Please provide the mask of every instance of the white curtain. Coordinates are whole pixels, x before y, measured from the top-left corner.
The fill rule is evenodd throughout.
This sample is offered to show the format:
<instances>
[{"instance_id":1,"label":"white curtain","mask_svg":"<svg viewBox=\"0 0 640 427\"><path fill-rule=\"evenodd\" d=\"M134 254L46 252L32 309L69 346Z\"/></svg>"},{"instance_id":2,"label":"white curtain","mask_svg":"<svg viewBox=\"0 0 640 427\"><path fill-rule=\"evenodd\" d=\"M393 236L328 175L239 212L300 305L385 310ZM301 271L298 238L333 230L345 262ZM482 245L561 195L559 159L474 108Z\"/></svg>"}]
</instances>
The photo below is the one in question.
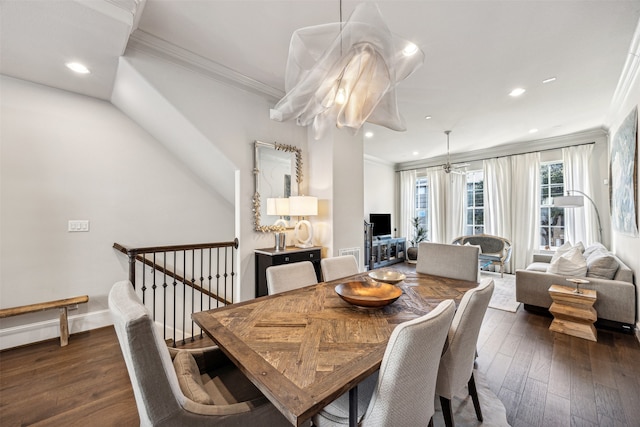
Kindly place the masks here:
<instances>
[{"instance_id":1,"label":"white curtain","mask_svg":"<svg viewBox=\"0 0 640 427\"><path fill-rule=\"evenodd\" d=\"M492 159L484 160L483 164L484 182L484 217L485 233L509 239L513 245L512 226L512 192L511 157L501 157ZM510 261L505 267L505 272L510 273L514 270L511 267L513 260L513 256Z\"/></svg>"},{"instance_id":2,"label":"white curtain","mask_svg":"<svg viewBox=\"0 0 640 427\"><path fill-rule=\"evenodd\" d=\"M450 243L456 238L465 234L466 195L466 174L452 172L445 177L447 189L445 196L447 208L446 229L446 243Z\"/></svg>"},{"instance_id":3,"label":"white curtain","mask_svg":"<svg viewBox=\"0 0 640 427\"><path fill-rule=\"evenodd\" d=\"M511 233L513 246L512 253L512 264L514 269L524 269L532 261L534 249L539 247L540 243L540 157L539 153L530 153L511 157L512 196L511 200L512 212L512 229Z\"/></svg>"},{"instance_id":4,"label":"white curtain","mask_svg":"<svg viewBox=\"0 0 640 427\"><path fill-rule=\"evenodd\" d=\"M586 194L588 197L593 198L593 191L591 175L589 168L593 149L593 144L568 147L562 149L564 165L564 184L565 190L577 190ZM585 197L583 208L565 208L565 241L569 241L574 244L581 241L585 246L592 243L600 241L599 230L597 224L596 212L593 204ZM577 192L570 192L570 195L583 195Z\"/></svg>"},{"instance_id":5,"label":"white curtain","mask_svg":"<svg viewBox=\"0 0 640 427\"><path fill-rule=\"evenodd\" d=\"M441 167L427 168L426 173L429 185L429 204L430 208L428 217L428 230L431 242L439 243L451 243L447 241L446 218L446 202L447 180L448 176Z\"/></svg>"},{"instance_id":6,"label":"white curtain","mask_svg":"<svg viewBox=\"0 0 640 427\"><path fill-rule=\"evenodd\" d=\"M399 236L403 236L410 240L413 238L413 229L412 220L415 215L416 187L417 170L400 171L400 201Z\"/></svg>"}]
</instances>

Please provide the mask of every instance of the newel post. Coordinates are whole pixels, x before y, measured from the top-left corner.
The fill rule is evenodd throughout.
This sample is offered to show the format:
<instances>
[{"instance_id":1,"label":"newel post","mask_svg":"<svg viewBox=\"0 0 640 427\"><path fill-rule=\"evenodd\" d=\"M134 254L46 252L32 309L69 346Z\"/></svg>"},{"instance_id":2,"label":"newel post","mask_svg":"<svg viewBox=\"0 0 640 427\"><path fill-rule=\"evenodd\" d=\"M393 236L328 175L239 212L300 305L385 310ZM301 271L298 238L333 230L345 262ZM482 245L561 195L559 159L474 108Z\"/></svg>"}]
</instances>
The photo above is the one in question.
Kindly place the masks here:
<instances>
[{"instance_id":1,"label":"newel post","mask_svg":"<svg viewBox=\"0 0 640 427\"><path fill-rule=\"evenodd\" d=\"M135 272L136 255L135 251L130 251L128 252L129 264L129 280L133 286L134 290L136 285Z\"/></svg>"}]
</instances>

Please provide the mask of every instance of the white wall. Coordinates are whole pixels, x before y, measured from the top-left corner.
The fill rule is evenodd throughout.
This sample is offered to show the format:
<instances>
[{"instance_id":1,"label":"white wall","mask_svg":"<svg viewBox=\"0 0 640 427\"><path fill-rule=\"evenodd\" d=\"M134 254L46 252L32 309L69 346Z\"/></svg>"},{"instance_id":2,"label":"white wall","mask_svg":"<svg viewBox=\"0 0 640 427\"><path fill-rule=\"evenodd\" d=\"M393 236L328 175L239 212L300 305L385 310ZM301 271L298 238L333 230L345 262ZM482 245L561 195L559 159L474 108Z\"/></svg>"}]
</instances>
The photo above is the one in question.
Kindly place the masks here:
<instances>
[{"instance_id":1,"label":"white wall","mask_svg":"<svg viewBox=\"0 0 640 427\"><path fill-rule=\"evenodd\" d=\"M154 245L234 240L234 207L223 198L216 189L206 184L145 131L107 102L7 77L0 76L1 97L0 116L1 165L0 170L0 298L2 307L10 307L88 294L90 299L88 312L105 312L107 294L114 282L127 278L127 259L111 247L114 242L130 245ZM72 219L90 220L90 230L87 234L67 232L67 222ZM88 329L110 319L105 315L98 323L80 327ZM72 321L71 332L78 331Z\"/></svg>"},{"instance_id":2,"label":"white wall","mask_svg":"<svg viewBox=\"0 0 640 427\"><path fill-rule=\"evenodd\" d=\"M372 157L365 157L364 164L364 209L365 219L369 222L369 213L391 213L392 231L399 228L398 220L399 210L398 201L396 198L396 173L394 170L394 164L388 163ZM394 237L405 237L409 238L411 236L399 236L394 234Z\"/></svg>"},{"instance_id":3,"label":"white wall","mask_svg":"<svg viewBox=\"0 0 640 427\"><path fill-rule=\"evenodd\" d=\"M616 232L612 227L611 231L612 249L634 272L636 287L636 317L640 312L640 293L637 288L640 286L640 237L635 237ZM613 105L612 110L610 126L610 135L609 150L611 146L611 142L619 128L620 125L633 108L637 107L640 102L640 66L636 65L634 74L630 77L631 81L629 88L619 105ZM637 156L636 161L638 172L637 176L635 177L638 189L638 197L636 201L636 208L639 209L640 205L640 149L637 145ZM637 321L636 328L640 335L640 321ZM640 61L637 57L635 59L637 65ZM638 128L640 131L640 123Z\"/></svg>"}]
</instances>

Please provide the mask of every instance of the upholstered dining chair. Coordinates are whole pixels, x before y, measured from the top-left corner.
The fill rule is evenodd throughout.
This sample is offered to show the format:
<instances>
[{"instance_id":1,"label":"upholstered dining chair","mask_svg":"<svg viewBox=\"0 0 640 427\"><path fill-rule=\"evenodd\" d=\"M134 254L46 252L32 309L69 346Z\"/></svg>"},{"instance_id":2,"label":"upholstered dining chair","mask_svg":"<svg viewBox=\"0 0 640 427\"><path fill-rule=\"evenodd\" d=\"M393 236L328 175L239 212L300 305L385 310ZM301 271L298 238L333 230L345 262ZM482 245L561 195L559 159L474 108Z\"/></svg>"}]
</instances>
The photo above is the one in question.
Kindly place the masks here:
<instances>
[{"instance_id":1,"label":"upholstered dining chair","mask_svg":"<svg viewBox=\"0 0 640 427\"><path fill-rule=\"evenodd\" d=\"M416 272L461 280L475 281L479 281L479 266L478 262L479 248L475 246L466 246L434 243L432 242L420 242L418 248L418 255L416 267Z\"/></svg>"},{"instance_id":2,"label":"upholstered dining chair","mask_svg":"<svg viewBox=\"0 0 640 427\"><path fill-rule=\"evenodd\" d=\"M289 422L233 364L217 347L212 347L190 351L169 349L157 331L148 311L140 301L129 281L115 283L110 292L108 300L115 329L130 377L139 414L141 426L219 426L264 425L290 426Z\"/></svg>"},{"instance_id":3,"label":"upholstered dining chair","mask_svg":"<svg viewBox=\"0 0 640 427\"><path fill-rule=\"evenodd\" d=\"M270 295L295 289L318 283L317 278L313 264L309 261L299 262L268 267L266 270L266 275L268 294Z\"/></svg>"},{"instance_id":4,"label":"upholstered dining chair","mask_svg":"<svg viewBox=\"0 0 640 427\"><path fill-rule=\"evenodd\" d=\"M466 292L459 305L449 330L446 348L441 357L436 386L436 393L440 398L445 423L447 427L454 427L451 399L467 385L473 402L478 421L483 420L480 404L475 384L473 373L474 360L476 356L476 347L480 328L494 289L494 283L492 279L483 279L479 286Z\"/></svg>"},{"instance_id":5,"label":"upholstered dining chair","mask_svg":"<svg viewBox=\"0 0 640 427\"><path fill-rule=\"evenodd\" d=\"M321 269L324 282L325 281L329 281L353 275L359 273L358 263L354 255L344 255L330 258L323 258L321 261Z\"/></svg>"},{"instance_id":6,"label":"upholstered dining chair","mask_svg":"<svg viewBox=\"0 0 640 427\"><path fill-rule=\"evenodd\" d=\"M454 313L455 307L453 300L445 300L429 313L423 316L400 324L393 331L387 345L379 371L366 379L358 385L358 419L360 427L379 426L411 426L432 425L432 417L435 412L435 383L439 360ZM349 393L345 393L312 418L314 425L320 427L349 425Z\"/></svg>"}]
</instances>

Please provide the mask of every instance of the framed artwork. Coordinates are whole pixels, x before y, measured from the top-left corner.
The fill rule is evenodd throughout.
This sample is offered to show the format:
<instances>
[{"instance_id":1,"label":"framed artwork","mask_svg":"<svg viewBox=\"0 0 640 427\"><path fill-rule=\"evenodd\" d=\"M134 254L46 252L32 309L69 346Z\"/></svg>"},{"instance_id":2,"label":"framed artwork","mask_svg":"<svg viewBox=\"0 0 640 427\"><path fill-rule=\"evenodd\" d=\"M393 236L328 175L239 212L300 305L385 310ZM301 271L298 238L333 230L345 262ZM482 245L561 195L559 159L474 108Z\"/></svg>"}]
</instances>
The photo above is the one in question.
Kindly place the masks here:
<instances>
[{"instance_id":1,"label":"framed artwork","mask_svg":"<svg viewBox=\"0 0 640 427\"><path fill-rule=\"evenodd\" d=\"M636 106L625 119L620 126L612 141L610 156L610 189L611 219L613 228L620 233L638 237L638 220L637 193L638 189L637 174L637 138L638 118Z\"/></svg>"}]
</instances>

